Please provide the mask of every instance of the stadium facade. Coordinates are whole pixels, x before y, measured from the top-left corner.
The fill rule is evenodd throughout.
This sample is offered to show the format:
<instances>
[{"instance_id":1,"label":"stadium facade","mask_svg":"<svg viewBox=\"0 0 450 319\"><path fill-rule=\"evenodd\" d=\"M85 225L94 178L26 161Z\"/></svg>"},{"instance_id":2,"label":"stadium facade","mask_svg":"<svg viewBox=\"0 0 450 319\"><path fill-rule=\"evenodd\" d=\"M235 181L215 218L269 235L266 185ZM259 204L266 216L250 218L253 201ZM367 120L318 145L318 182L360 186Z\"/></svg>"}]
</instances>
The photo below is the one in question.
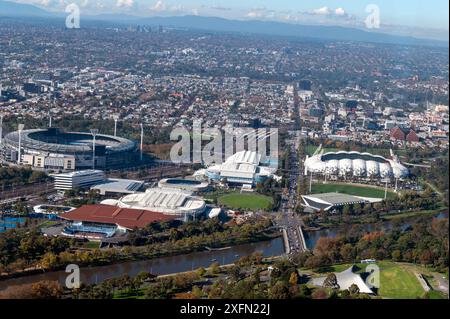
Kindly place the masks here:
<instances>
[{"instance_id":1,"label":"stadium facade","mask_svg":"<svg viewBox=\"0 0 450 319\"><path fill-rule=\"evenodd\" d=\"M54 169L66 171L86 169L94 166L93 158L94 154L93 137L91 133L75 132L66 132L57 128L50 128L46 129L36 129L12 132L6 135L3 140L1 145L0 156L2 160L6 162L17 163L43 169ZM106 169L113 167L119 167L128 166L139 159L138 145L133 141L124 138L98 134L95 139L95 168ZM19 143L20 142L21 150L19 153Z\"/></svg>"},{"instance_id":2,"label":"stadium facade","mask_svg":"<svg viewBox=\"0 0 450 319\"><path fill-rule=\"evenodd\" d=\"M127 195L117 200L113 199L109 199L102 201L102 204L107 205L116 206L121 208L125 208L143 210L155 212L174 217L183 220L187 220L203 213L206 208L206 204L203 199L194 195L193 192L176 189L162 188L157 187L148 189L143 193L139 193Z\"/></svg>"},{"instance_id":3,"label":"stadium facade","mask_svg":"<svg viewBox=\"0 0 450 319\"><path fill-rule=\"evenodd\" d=\"M270 177L275 177L276 167L264 166L261 163L261 155L253 151L240 151L231 156L223 163L218 165L214 165L198 171L194 173L194 176L204 176L210 180L215 181L222 181L226 180L229 183L244 185L254 185L263 181Z\"/></svg>"},{"instance_id":4,"label":"stadium facade","mask_svg":"<svg viewBox=\"0 0 450 319\"><path fill-rule=\"evenodd\" d=\"M409 171L405 166L401 164L397 156L395 156L391 150L391 155L392 159L387 159L381 156L368 153L353 152L343 152L345 151L324 153L320 146L312 156L305 159L305 176L309 173L317 174L326 176L345 177L352 177L364 179L381 179L389 178L402 179L408 177Z\"/></svg>"}]
</instances>

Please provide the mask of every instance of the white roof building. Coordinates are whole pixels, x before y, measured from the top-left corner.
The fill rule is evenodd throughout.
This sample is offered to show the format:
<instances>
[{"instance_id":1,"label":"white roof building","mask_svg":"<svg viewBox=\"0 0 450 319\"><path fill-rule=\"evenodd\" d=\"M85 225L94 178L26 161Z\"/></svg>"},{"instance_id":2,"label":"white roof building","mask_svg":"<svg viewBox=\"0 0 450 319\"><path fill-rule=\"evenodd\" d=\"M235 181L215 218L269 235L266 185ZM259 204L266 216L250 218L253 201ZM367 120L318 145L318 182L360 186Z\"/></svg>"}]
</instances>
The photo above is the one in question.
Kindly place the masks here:
<instances>
[{"instance_id":1,"label":"white roof building","mask_svg":"<svg viewBox=\"0 0 450 319\"><path fill-rule=\"evenodd\" d=\"M350 286L354 284L358 286L360 293L375 294L369 286L361 277L360 275L353 272L353 265L346 270L342 272L336 274L337 281L340 290L346 290L350 288ZM324 280L325 282L326 277L322 277L318 278L314 278L312 281L314 286L323 286Z\"/></svg>"},{"instance_id":2,"label":"white roof building","mask_svg":"<svg viewBox=\"0 0 450 319\"><path fill-rule=\"evenodd\" d=\"M175 215L180 216L201 214L204 211L206 204L204 200L198 197L194 196L192 192L174 189L156 188L146 189L147 192L127 195L117 200L108 199L102 202L102 204L118 206L122 208L141 209L157 212L169 215Z\"/></svg>"},{"instance_id":3,"label":"white roof building","mask_svg":"<svg viewBox=\"0 0 450 319\"><path fill-rule=\"evenodd\" d=\"M351 175L357 177L376 177L387 178L391 177L398 178L406 178L409 174L409 170L403 165L399 161L398 157L391 152L392 159L387 159L381 156L368 153L353 152L344 152L346 151L324 153L320 146L311 157L307 157L305 161L305 174L311 172L326 175L335 175L344 176Z\"/></svg>"},{"instance_id":4,"label":"white roof building","mask_svg":"<svg viewBox=\"0 0 450 319\"><path fill-rule=\"evenodd\" d=\"M228 158L226 160L223 164L215 165L209 167L205 170L197 171L195 175L203 174L209 178L215 180L221 180L225 179L229 182L244 184L253 184L261 181L268 177L272 177L276 170L274 167L260 166L261 155L253 151L242 151L236 153Z\"/></svg>"}]
</instances>

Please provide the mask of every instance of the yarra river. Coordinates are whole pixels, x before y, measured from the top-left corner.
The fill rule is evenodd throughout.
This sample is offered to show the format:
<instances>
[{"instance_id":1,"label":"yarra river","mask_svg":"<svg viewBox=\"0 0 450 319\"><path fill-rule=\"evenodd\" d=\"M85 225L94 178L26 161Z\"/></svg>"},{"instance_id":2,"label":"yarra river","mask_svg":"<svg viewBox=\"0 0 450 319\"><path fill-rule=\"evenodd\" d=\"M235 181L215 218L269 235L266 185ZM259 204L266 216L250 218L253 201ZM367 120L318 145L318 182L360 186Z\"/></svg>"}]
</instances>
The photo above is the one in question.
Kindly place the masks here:
<instances>
[{"instance_id":1,"label":"yarra river","mask_svg":"<svg viewBox=\"0 0 450 319\"><path fill-rule=\"evenodd\" d=\"M81 281L85 284L90 284L127 274L132 277L143 271L158 275L161 275L194 270L201 267L209 267L213 262L217 262L223 265L232 263L241 257L257 252L261 252L266 257L279 256L284 253L284 249L282 237L278 237L269 241L238 245L222 250L194 252L188 254L158 258L142 261L132 261L118 264L103 266L81 268ZM68 274L63 271L57 271L4 280L0 281L0 290L4 290L9 286L27 284L43 280L57 280L63 285ZM317 241L320 237L334 237L338 235L340 231L339 229L325 229L327 230L305 232L306 245L310 249L314 248ZM399 226L404 229L409 226L412 219L403 219ZM389 230L392 226L391 222L384 222L381 226L382 229ZM371 231L375 230L374 224L361 226L367 231ZM448 213L442 213L435 216L437 218L444 218L448 217Z\"/></svg>"}]
</instances>

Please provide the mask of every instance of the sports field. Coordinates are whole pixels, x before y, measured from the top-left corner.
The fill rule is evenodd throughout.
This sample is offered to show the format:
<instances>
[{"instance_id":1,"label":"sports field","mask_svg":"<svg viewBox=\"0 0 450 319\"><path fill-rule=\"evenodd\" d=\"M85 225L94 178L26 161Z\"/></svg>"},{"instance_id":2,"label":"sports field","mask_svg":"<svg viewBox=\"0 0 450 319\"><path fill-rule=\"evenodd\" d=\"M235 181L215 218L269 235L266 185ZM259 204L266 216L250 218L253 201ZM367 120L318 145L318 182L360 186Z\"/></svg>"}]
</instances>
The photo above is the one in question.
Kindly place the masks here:
<instances>
[{"instance_id":1,"label":"sports field","mask_svg":"<svg viewBox=\"0 0 450 319\"><path fill-rule=\"evenodd\" d=\"M242 194L237 192L235 193L228 194L221 196L218 200L220 205L226 206L231 209L259 210L266 210L271 208L273 201L271 197L266 196L258 194L250 194L246 193Z\"/></svg>"},{"instance_id":2,"label":"sports field","mask_svg":"<svg viewBox=\"0 0 450 319\"><path fill-rule=\"evenodd\" d=\"M380 269L380 284L379 295L384 298L397 299L414 299L417 297L422 297L425 293L419 281L416 277L411 267L406 267L400 264L392 262L383 262L379 263Z\"/></svg>"},{"instance_id":3,"label":"sports field","mask_svg":"<svg viewBox=\"0 0 450 319\"><path fill-rule=\"evenodd\" d=\"M348 184L312 184L312 194L323 193L336 192L351 195L364 197L379 198L384 198L385 190L380 188L366 187ZM396 194L393 192L388 190L387 194L388 198L395 198Z\"/></svg>"}]
</instances>

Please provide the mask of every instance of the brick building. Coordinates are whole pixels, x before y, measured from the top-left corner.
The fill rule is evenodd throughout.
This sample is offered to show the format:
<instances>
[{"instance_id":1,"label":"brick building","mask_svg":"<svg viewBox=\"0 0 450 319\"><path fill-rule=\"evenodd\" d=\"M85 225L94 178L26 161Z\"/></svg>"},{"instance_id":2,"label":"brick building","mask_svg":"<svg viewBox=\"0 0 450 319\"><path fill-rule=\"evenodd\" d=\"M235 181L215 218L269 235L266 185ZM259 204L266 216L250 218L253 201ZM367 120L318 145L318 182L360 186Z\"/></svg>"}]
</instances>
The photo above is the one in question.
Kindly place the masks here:
<instances>
[{"instance_id":1,"label":"brick building","mask_svg":"<svg viewBox=\"0 0 450 319\"><path fill-rule=\"evenodd\" d=\"M390 137L395 140L398 140L410 142L419 142L419 138L415 131L413 129L409 128L405 128L397 126L393 128L392 128L390 132Z\"/></svg>"}]
</instances>

